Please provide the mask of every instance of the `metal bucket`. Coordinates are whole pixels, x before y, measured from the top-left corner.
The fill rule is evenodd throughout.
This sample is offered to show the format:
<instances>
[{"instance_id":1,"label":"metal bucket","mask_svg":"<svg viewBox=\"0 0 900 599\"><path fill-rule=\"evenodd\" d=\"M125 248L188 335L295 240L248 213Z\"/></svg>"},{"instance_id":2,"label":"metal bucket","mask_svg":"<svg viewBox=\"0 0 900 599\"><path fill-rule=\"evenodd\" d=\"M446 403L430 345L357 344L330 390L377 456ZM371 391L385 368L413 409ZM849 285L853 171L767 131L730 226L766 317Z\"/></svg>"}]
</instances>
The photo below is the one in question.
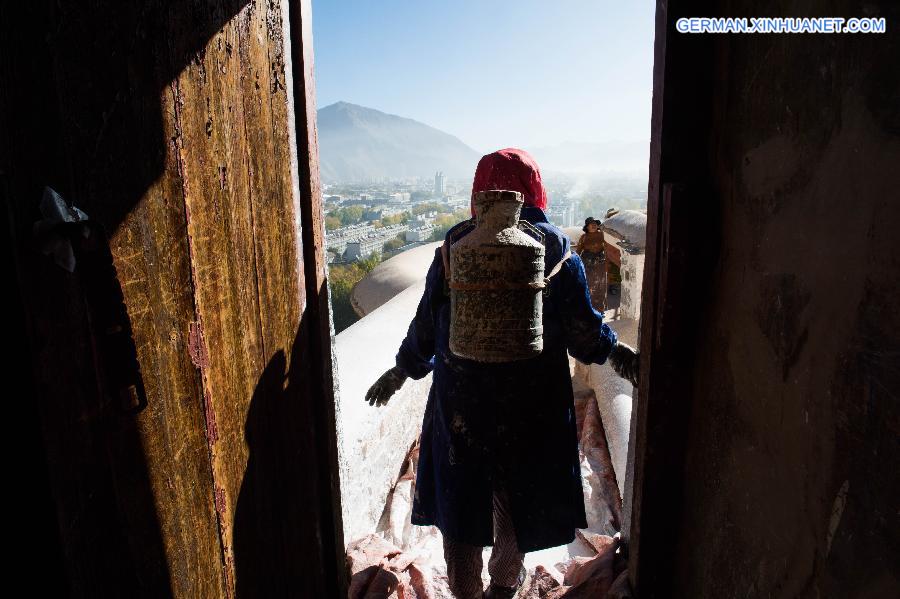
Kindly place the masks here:
<instances>
[{"instance_id":1,"label":"metal bucket","mask_svg":"<svg viewBox=\"0 0 900 599\"><path fill-rule=\"evenodd\" d=\"M520 192L491 190L477 193L474 199L475 229L450 247L450 279L451 313L449 346L454 355L482 362L507 362L529 358L540 354L543 348L542 325L542 292L544 285L544 246L519 228L519 218L523 201Z\"/></svg>"}]
</instances>

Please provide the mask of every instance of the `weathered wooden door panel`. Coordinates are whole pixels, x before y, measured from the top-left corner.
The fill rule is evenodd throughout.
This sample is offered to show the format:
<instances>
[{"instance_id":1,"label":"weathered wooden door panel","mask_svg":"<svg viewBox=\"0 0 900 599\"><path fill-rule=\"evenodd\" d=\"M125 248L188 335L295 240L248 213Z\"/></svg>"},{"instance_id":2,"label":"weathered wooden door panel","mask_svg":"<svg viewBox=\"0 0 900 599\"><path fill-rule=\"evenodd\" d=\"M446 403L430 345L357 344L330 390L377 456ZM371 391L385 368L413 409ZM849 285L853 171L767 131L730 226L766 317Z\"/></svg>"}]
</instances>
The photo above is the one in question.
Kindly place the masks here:
<instances>
[{"instance_id":1,"label":"weathered wooden door panel","mask_svg":"<svg viewBox=\"0 0 900 599\"><path fill-rule=\"evenodd\" d=\"M289 69L286 2L212 1L170 2L158 0L141 4L108 2L34 3L27 7L3 7L1 113L3 117L2 192L8 201L54 493L71 586L76 596L328 596L334 582L323 579L334 543L327 474L333 431L322 431L322 359L311 346L321 335L322 312L311 322L306 300L300 206L313 215L322 209L309 184L298 190ZM31 231L44 185L50 185L89 215L101 243L93 253L77 246L75 271L68 273L34 250ZM109 282L100 289L86 267L105 258L111 265ZM109 338L128 341L125 352L110 351ZM122 382L132 363L136 386Z\"/></svg>"},{"instance_id":2,"label":"weathered wooden door panel","mask_svg":"<svg viewBox=\"0 0 900 599\"><path fill-rule=\"evenodd\" d=\"M182 76L172 88L180 137L178 141L179 163L192 187L185 190L187 233L191 250L197 319L194 329L203 383L216 501L229 585L236 585L239 596L313 595L323 582L308 571L319 571L317 554L304 555L304 541L315 538L318 509L314 484L303 485L302 456L314 456L314 432L303 382L305 362L301 357L304 338L296 343L304 305L304 279L292 174L292 131L288 128L290 108L286 85L281 5L250 5L213 39L198 63L185 69L219 73L214 81Z\"/></svg>"}]
</instances>

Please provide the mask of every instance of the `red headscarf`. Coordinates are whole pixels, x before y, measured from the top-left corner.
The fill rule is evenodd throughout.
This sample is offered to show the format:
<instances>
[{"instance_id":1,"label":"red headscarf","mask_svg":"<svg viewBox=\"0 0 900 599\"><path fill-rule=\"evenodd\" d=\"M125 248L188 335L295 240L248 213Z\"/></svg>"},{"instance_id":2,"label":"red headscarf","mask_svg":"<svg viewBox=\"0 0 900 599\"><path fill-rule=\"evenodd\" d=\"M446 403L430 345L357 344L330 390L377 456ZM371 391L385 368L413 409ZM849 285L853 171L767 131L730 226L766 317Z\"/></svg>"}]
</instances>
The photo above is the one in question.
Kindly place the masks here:
<instances>
[{"instance_id":1,"label":"red headscarf","mask_svg":"<svg viewBox=\"0 0 900 599\"><path fill-rule=\"evenodd\" d=\"M524 205L545 209L547 204L547 195L541 179L539 168L533 157L526 151L514 148L507 148L486 155L481 158L477 166L472 187L472 213L474 217L474 197L477 192L495 189L516 191L523 194Z\"/></svg>"}]
</instances>

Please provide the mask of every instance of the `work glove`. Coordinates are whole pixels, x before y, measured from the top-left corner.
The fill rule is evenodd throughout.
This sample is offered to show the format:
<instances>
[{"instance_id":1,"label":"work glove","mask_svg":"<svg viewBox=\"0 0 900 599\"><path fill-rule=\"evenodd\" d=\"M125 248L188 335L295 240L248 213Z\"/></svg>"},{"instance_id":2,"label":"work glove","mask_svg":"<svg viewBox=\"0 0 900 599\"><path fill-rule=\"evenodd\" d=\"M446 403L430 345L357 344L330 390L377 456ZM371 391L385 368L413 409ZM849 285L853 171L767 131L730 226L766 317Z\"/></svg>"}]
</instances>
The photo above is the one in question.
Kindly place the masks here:
<instances>
[{"instance_id":1,"label":"work glove","mask_svg":"<svg viewBox=\"0 0 900 599\"><path fill-rule=\"evenodd\" d=\"M407 377L399 367L394 366L379 377L366 393L365 400L372 406L382 406L386 404L394 393L402 386Z\"/></svg>"},{"instance_id":2,"label":"work glove","mask_svg":"<svg viewBox=\"0 0 900 599\"><path fill-rule=\"evenodd\" d=\"M610 365L617 374L623 378L630 381L632 385L637 386L639 377L639 354L634 348L622 343L617 343L613 348L609 356Z\"/></svg>"}]
</instances>

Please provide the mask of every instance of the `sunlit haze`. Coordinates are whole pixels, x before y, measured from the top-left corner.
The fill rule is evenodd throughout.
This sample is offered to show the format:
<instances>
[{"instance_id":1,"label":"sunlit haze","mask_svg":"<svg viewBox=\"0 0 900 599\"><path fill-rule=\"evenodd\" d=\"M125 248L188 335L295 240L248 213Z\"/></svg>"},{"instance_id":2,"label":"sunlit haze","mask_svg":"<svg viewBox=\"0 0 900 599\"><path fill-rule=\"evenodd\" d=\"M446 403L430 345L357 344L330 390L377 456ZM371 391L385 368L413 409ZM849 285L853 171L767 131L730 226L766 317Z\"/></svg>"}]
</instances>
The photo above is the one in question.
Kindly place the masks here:
<instances>
[{"instance_id":1,"label":"sunlit haze","mask_svg":"<svg viewBox=\"0 0 900 599\"><path fill-rule=\"evenodd\" d=\"M313 0L313 19L318 107L344 101L411 118L451 134L481 153L508 146L535 148L575 142L649 142L654 10L653 2L620 2L589 0L568 0L564 2L456 0L449 2L386 0Z\"/></svg>"}]
</instances>

